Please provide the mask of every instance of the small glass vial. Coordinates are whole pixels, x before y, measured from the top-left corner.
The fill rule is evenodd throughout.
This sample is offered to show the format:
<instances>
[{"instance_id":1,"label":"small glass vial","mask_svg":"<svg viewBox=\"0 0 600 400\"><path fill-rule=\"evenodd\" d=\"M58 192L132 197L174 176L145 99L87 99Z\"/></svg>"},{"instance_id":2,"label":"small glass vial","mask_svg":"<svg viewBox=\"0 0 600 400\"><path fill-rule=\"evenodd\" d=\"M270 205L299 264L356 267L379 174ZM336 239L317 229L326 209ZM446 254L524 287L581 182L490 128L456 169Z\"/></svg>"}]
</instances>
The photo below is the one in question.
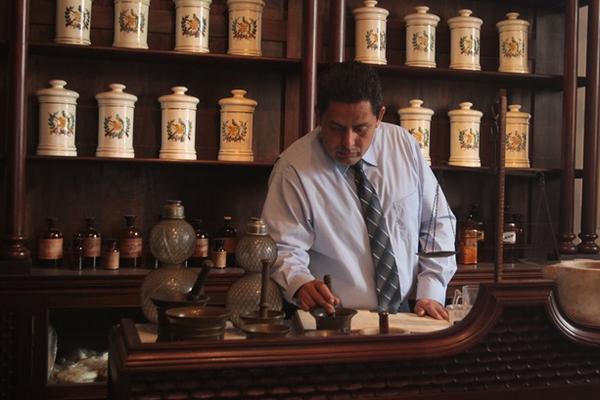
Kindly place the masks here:
<instances>
[{"instance_id":1,"label":"small glass vial","mask_svg":"<svg viewBox=\"0 0 600 400\"><path fill-rule=\"evenodd\" d=\"M465 226L461 229L460 236L458 258L458 263L468 265L477 265L477 243L478 233L477 229L473 229L472 227Z\"/></svg>"},{"instance_id":2,"label":"small glass vial","mask_svg":"<svg viewBox=\"0 0 600 400\"><path fill-rule=\"evenodd\" d=\"M84 254L83 241L80 234L76 234L73 238L71 247L70 264L70 268L74 270L79 270L80 272L83 268L83 260Z\"/></svg>"},{"instance_id":3,"label":"small glass vial","mask_svg":"<svg viewBox=\"0 0 600 400\"><path fill-rule=\"evenodd\" d=\"M47 228L43 231L39 240L38 255L39 262L41 266L53 268L59 267L62 265L63 257L63 235L56 227L56 218L47 218Z\"/></svg>"},{"instance_id":4,"label":"small glass vial","mask_svg":"<svg viewBox=\"0 0 600 400\"><path fill-rule=\"evenodd\" d=\"M141 231L136 228L135 225L136 215L125 215L126 227L122 232L119 245L120 251L120 268L136 268L141 267L142 262L143 244L143 239Z\"/></svg>"},{"instance_id":5,"label":"small glass vial","mask_svg":"<svg viewBox=\"0 0 600 400\"><path fill-rule=\"evenodd\" d=\"M209 258L209 237L208 233L204 230L203 225L203 219L195 219L190 221L195 230L196 236L196 246L193 254L188 263L188 267L200 268L203 261Z\"/></svg>"},{"instance_id":6,"label":"small glass vial","mask_svg":"<svg viewBox=\"0 0 600 400\"><path fill-rule=\"evenodd\" d=\"M477 229L478 234L477 247L478 247L477 251L478 261L480 262L484 260L485 242L485 223L479 218L478 205L476 204L472 204L467 218L470 222L471 226Z\"/></svg>"},{"instance_id":7,"label":"small glass vial","mask_svg":"<svg viewBox=\"0 0 600 400\"><path fill-rule=\"evenodd\" d=\"M512 215L512 219L515 224L516 239L515 250L515 256L517 260L525 257L526 238L526 234L522 215L517 213Z\"/></svg>"},{"instance_id":8,"label":"small glass vial","mask_svg":"<svg viewBox=\"0 0 600 400\"><path fill-rule=\"evenodd\" d=\"M235 250L237 243L237 232L233 225L231 216L224 216L223 225L216 238L223 241L223 246L227 254L227 266L235 266Z\"/></svg>"},{"instance_id":9,"label":"small glass vial","mask_svg":"<svg viewBox=\"0 0 600 400\"><path fill-rule=\"evenodd\" d=\"M212 260L214 264L214 268L226 268L227 264L227 258L228 254L224 246L224 239L218 239L214 241L214 245L212 253Z\"/></svg>"},{"instance_id":10,"label":"small glass vial","mask_svg":"<svg viewBox=\"0 0 600 400\"><path fill-rule=\"evenodd\" d=\"M119 269L120 252L117 246L117 239L107 239L105 247L102 256L102 265L103 269L111 270L115 270Z\"/></svg>"},{"instance_id":11,"label":"small glass vial","mask_svg":"<svg viewBox=\"0 0 600 400\"><path fill-rule=\"evenodd\" d=\"M517 226L510 216L508 219L505 219L503 232L504 258L504 263L514 263L516 260ZM509 215L508 212L509 208L506 207L505 215Z\"/></svg>"},{"instance_id":12,"label":"small glass vial","mask_svg":"<svg viewBox=\"0 0 600 400\"><path fill-rule=\"evenodd\" d=\"M55 42L61 44L86 45L91 45L90 35L92 12L92 4L93 0L57 0L56 5Z\"/></svg>"},{"instance_id":13,"label":"small glass vial","mask_svg":"<svg viewBox=\"0 0 600 400\"><path fill-rule=\"evenodd\" d=\"M95 269L99 264L101 253L101 233L94 228L95 218L90 217L85 219L86 223L86 228L80 233L83 246L83 266L86 268L90 268Z\"/></svg>"}]
</instances>

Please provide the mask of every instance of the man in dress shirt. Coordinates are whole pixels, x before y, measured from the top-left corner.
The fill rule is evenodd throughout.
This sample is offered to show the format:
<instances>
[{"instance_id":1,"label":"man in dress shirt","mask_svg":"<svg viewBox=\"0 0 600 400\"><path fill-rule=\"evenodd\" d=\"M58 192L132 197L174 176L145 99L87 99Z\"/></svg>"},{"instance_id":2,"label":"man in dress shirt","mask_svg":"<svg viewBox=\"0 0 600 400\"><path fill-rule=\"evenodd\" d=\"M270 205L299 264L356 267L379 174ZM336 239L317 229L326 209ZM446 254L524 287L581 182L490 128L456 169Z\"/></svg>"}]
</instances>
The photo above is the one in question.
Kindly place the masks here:
<instances>
[{"instance_id":1,"label":"man in dress shirt","mask_svg":"<svg viewBox=\"0 0 600 400\"><path fill-rule=\"evenodd\" d=\"M397 271L395 286L399 287L403 301L400 307L389 312L408 311L406 300L411 293L416 297L415 313L441 319L449 319L444 304L447 284L456 270L455 256L440 258L418 257L419 250L430 251L454 250L454 218L434 175L422 156L419 145L405 129L382 121L385 112L380 79L367 64L348 62L335 65L319 79L317 107L319 126L295 142L281 154L270 177L268 193L262 213L278 246L278 256L272 277L281 287L285 298L305 310L321 306L331 313L339 303L348 308L377 310L378 302L374 264L369 237L355 182L353 166L360 160L367 178L377 193L389 236ZM324 274L332 277L331 292L323 282ZM437 207L437 218L432 222L433 207Z\"/></svg>"}]
</instances>

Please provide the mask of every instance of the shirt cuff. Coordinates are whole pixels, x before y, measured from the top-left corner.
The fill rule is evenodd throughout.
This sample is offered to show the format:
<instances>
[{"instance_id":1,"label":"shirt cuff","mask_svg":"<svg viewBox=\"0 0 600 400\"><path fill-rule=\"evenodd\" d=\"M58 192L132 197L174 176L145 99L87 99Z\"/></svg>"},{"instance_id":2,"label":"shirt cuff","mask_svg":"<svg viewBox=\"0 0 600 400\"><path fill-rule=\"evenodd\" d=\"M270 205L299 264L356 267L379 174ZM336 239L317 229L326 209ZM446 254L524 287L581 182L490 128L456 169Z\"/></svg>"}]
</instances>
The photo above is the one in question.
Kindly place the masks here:
<instances>
[{"instance_id":1,"label":"shirt cuff","mask_svg":"<svg viewBox=\"0 0 600 400\"><path fill-rule=\"evenodd\" d=\"M432 299L437 301L444 306L446 301L446 286L442 284L439 280L434 277L429 276L425 275L426 276L419 276L417 286L416 300L424 299L427 298Z\"/></svg>"},{"instance_id":2,"label":"shirt cuff","mask_svg":"<svg viewBox=\"0 0 600 400\"><path fill-rule=\"evenodd\" d=\"M294 277L288 280L286 288L284 290L284 296L288 302L292 303L297 305L297 302L294 296L300 287L309 282L315 280L315 277L310 274L296 274Z\"/></svg>"}]
</instances>

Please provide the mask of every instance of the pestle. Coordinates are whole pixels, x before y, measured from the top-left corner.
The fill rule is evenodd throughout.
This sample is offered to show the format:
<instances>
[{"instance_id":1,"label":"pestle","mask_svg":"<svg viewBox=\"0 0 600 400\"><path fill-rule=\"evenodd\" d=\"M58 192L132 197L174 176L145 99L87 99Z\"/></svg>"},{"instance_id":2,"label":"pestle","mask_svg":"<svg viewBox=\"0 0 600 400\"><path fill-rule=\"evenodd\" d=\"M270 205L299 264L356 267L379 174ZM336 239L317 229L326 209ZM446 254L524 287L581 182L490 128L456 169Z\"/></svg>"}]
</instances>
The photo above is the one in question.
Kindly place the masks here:
<instances>
[{"instance_id":1,"label":"pestle","mask_svg":"<svg viewBox=\"0 0 600 400\"><path fill-rule=\"evenodd\" d=\"M382 334L388 334L389 332L389 313L387 312L379 312L379 333Z\"/></svg>"},{"instance_id":2,"label":"pestle","mask_svg":"<svg viewBox=\"0 0 600 400\"><path fill-rule=\"evenodd\" d=\"M328 273L326 276L325 274L323 279L325 284L331 293L333 293L332 288L331 276ZM332 314L331 315L334 319L336 316L336 314L335 307L334 305L334 310Z\"/></svg>"},{"instance_id":3,"label":"pestle","mask_svg":"<svg viewBox=\"0 0 600 400\"><path fill-rule=\"evenodd\" d=\"M201 270L191 290L187 295L187 300L192 301L196 301L200 299L200 295L205 282L209 272L214 266L213 262L210 260L203 260Z\"/></svg>"},{"instance_id":4,"label":"pestle","mask_svg":"<svg viewBox=\"0 0 600 400\"><path fill-rule=\"evenodd\" d=\"M270 277L270 270L271 262L266 259L262 259L262 273L261 290L259 308L259 316L262 320L268 318L269 305L267 299L267 295L268 285Z\"/></svg>"}]
</instances>

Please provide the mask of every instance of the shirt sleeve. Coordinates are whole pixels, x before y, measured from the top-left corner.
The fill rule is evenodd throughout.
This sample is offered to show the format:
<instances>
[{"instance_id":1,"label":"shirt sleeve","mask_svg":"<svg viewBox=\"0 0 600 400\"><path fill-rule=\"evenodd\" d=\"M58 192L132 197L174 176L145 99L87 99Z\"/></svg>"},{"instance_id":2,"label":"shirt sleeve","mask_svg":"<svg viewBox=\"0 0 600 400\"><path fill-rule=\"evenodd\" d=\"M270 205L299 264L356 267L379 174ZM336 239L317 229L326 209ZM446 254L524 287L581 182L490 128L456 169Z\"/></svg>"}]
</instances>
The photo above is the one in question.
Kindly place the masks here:
<instances>
[{"instance_id":1,"label":"shirt sleeve","mask_svg":"<svg viewBox=\"0 0 600 400\"><path fill-rule=\"evenodd\" d=\"M269 179L269 188L263 209L262 216L269 228L269 233L277 243L278 251L278 257L275 263L271 277L283 290L284 297L290 302L295 303L294 294L302 285L315 279L309 270L310 257L308 251L314 243L314 231L312 227L311 211L301 182L295 169L284 160L279 160L276 165Z\"/></svg>"},{"instance_id":2,"label":"shirt sleeve","mask_svg":"<svg viewBox=\"0 0 600 400\"><path fill-rule=\"evenodd\" d=\"M439 183L423 157L417 143L415 143L416 150L415 158L421 183L422 195L421 216L419 238L421 250L426 252L437 251L455 251L456 219L449 206ZM420 257L417 275L417 284L416 299L429 298L437 301L444 305L446 298L446 289L457 268L455 255L442 258L430 258Z\"/></svg>"}]
</instances>

